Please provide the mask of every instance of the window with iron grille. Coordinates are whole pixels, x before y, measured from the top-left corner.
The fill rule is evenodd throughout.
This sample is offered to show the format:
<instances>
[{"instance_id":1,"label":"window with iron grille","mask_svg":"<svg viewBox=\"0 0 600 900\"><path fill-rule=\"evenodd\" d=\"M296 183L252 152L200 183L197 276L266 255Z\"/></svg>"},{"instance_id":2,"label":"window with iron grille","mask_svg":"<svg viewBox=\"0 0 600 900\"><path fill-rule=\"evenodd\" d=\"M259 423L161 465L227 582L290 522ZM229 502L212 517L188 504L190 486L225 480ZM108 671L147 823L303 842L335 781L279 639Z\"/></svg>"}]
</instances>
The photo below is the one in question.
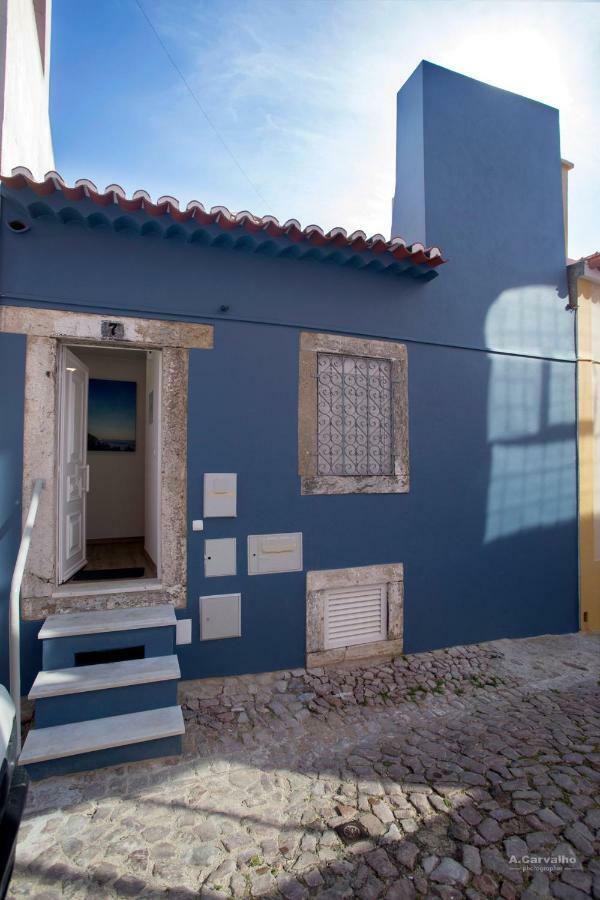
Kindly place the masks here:
<instances>
[{"instance_id":1,"label":"window with iron grille","mask_svg":"<svg viewBox=\"0 0 600 900\"><path fill-rule=\"evenodd\" d=\"M326 333L302 332L300 336L299 383L298 471L301 477L301 494L402 493L409 491L408 391L407 349L402 343Z\"/></svg>"},{"instance_id":2,"label":"window with iron grille","mask_svg":"<svg viewBox=\"0 0 600 900\"><path fill-rule=\"evenodd\" d=\"M317 451L318 455L317 470L319 475L358 476L390 475L393 471L392 450L392 392L391 363L389 359L363 357L330 353L318 353L317 372Z\"/></svg>"}]
</instances>

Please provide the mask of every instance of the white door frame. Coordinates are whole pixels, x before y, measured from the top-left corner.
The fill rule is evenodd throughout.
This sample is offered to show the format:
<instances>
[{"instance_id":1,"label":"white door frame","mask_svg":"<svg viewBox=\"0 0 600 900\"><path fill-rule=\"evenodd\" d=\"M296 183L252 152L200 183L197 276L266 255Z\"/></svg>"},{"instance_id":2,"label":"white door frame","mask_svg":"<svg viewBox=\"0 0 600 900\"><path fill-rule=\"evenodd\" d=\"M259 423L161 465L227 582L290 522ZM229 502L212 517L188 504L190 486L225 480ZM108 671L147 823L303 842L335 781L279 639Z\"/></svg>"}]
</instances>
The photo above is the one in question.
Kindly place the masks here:
<instances>
[{"instance_id":1,"label":"white door frame","mask_svg":"<svg viewBox=\"0 0 600 900\"><path fill-rule=\"evenodd\" d=\"M154 386L154 417L156 424L156 458L153 465L149 458L150 448L148 438L148 388L146 383L145 397L138 397L138 402L145 403L144 424L146 431L144 461L144 503L148 504L149 496L146 474L148 467L154 468L156 516L156 559L152 559L157 569L156 579L161 578L162 521L161 512L162 474L162 348L151 348L157 358L156 373L156 382ZM59 378L58 409L57 478L57 527L56 531L57 543L57 584L63 583L85 565L85 561L64 578L61 569L61 540L63 506L60 469L64 436L63 431L65 423L63 412L65 400L65 355L70 352L82 367L88 369L77 356L77 349L100 349L107 352L124 349L131 353L144 353L147 359L148 350L138 347L131 348L120 345L78 344L67 342L59 344L58 365ZM83 509L85 535L87 520L87 491L89 491L89 464L87 464L87 398L86 401L86 440L85 491ZM145 512L144 535L146 541L146 524L148 520ZM133 579L137 584L141 579ZM111 581L106 581L108 587Z\"/></svg>"}]
</instances>

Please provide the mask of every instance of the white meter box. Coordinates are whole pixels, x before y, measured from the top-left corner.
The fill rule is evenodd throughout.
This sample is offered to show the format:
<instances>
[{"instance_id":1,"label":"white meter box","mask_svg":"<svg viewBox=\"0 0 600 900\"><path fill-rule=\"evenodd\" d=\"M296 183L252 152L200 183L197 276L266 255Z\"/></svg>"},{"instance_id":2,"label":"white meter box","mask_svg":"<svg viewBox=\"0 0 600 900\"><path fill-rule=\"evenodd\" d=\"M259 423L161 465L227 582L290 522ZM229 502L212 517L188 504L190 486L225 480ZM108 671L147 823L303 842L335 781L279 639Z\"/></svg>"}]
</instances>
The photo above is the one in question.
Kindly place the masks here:
<instances>
[{"instance_id":1,"label":"white meter box","mask_svg":"<svg viewBox=\"0 0 600 900\"><path fill-rule=\"evenodd\" d=\"M224 539L207 539L204 543L204 561L205 577L230 576L236 574L236 538L226 538Z\"/></svg>"},{"instance_id":2,"label":"white meter box","mask_svg":"<svg viewBox=\"0 0 600 900\"><path fill-rule=\"evenodd\" d=\"M204 473L204 518L215 517L237 517L237 475L233 473Z\"/></svg>"},{"instance_id":3,"label":"white meter box","mask_svg":"<svg viewBox=\"0 0 600 900\"><path fill-rule=\"evenodd\" d=\"M241 593L204 596L199 597L200 609L200 640L216 640L241 636Z\"/></svg>"},{"instance_id":4,"label":"white meter box","mask_svg":"<svg viewBox=\"0 0 600 900\"><path fill-rule=\"evenodd\" d=\"M303 567L302 554L302 533L283 533L285 534L248 535L248 575L254 575L286 572L301 571Z\"/></svg>"}]
</instances>

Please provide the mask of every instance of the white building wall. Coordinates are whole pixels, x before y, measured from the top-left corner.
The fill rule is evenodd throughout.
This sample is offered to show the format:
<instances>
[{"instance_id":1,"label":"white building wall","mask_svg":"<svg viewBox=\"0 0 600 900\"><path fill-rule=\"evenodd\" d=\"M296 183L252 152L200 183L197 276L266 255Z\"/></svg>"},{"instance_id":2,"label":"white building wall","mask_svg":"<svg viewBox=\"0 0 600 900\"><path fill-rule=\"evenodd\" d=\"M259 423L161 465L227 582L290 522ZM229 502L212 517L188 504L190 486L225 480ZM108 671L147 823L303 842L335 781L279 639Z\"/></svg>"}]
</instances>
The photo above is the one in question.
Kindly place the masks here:
<instances>
[{"instance_id":1,"label":"white building wall","mask_svg":"<svg viewBox=\"0 0 600 900\"><path fill-rule=\"evenodd\" d=\"M0 100L2 107L0 145L0 172L8 175L15 166L25 166L31 170L35 177L41 179L46 172L54 168L54 160L49 115L50 37L51 29L51 0L0 0L0 79Z\"/></svg>"}]
</instances>

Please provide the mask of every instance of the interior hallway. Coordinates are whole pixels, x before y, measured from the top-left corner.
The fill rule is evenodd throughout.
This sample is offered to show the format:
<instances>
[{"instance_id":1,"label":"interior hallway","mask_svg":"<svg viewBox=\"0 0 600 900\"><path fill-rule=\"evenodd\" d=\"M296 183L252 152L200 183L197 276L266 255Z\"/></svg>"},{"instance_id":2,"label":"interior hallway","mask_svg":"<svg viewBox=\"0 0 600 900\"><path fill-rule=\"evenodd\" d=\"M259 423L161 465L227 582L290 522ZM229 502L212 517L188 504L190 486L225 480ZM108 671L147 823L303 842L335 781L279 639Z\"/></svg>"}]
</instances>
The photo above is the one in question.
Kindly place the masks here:
<instances>
[{"instance_id":1,"label":"interior hallway","mask_svg":"<svg viewBox=\"0 0 600 900\"><path fill-rule=\"evenodd\" d=\"M143 575L138 576L145 578L155 578L157 574L156 566L144 550L144 537L137 537L109 541L105 540L87 541L87 565L80 571L89 572L98 570L119 569L129 569L136 568L143 569Z\"/></svg>"}]
</instances>

